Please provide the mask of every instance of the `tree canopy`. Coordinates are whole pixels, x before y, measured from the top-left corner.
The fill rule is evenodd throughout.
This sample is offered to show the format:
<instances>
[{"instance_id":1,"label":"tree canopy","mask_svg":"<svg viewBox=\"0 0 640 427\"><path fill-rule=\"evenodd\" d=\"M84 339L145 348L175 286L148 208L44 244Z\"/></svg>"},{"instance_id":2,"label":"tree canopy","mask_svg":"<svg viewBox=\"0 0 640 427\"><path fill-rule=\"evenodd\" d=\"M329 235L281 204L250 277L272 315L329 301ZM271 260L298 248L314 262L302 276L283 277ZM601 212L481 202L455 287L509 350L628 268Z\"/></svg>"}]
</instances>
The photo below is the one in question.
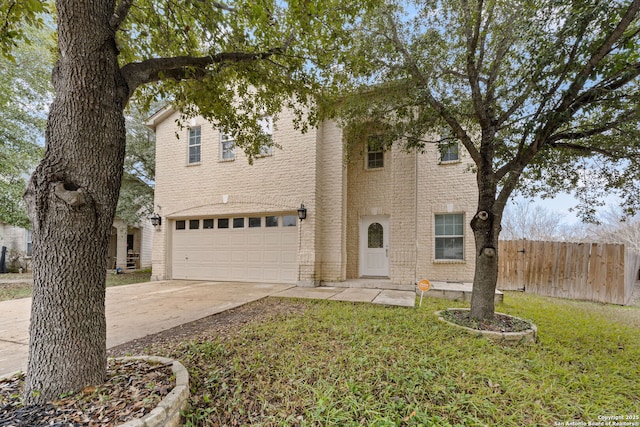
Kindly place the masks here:
<instances>
[{"instance_id":1,"label":"tree canopy","mask_svg":"<svg viewBox=\"0 0 640 427\"><path fill-rule=\"evenodd\" d=\"M147 110L141 110L137 103L133 102L129 106L126 117L127 143L124 165L124 170L118 203L115 215L129 224L136 224L148 219L154 211L153 206L155 171L155 134L145 125L148 115ZM157 109L159 104L153 104L152 110Z\"/></svg>"},{"instance_id":2,"label":"tree canopy","mask_svg":"<svg viewBox=\"0 0 640 427\"><path fill-rule=\"evenodd\" d=\"M420 147L429 142L440 142L438 137L426 142L422 136L430 130L437 134L448 133L460 141L478 166L492 171L499 202L503 203L516 187L530 195L551 195L558 191L578 193L582 218L591 218L596 197L614 192L621 195L628 209L640 207L638 102L639 98L640 44L637 0L609 2L594 0L569 2L556 0L515 1L487 0L457 0L389 3L384 13L368 17L367 30L358 34L358 48L345 57L346 68L354 71L365 84L365 97L352 96L346 106L345 123L383 122L388 128L388 143L400 140L408 147ZM380 85L374 90L370 89L371 83Z\"/></svg>"},{"instance_id":3,"label":"tree canopy","mask_svg":"<svg viewBox=\"0 0 640 427\"><path fill-rule=\"evenodd\" d=\"M44 157L34 171L24 196L33 228L33 252L34 285L30 331L30 355L23 395L27 404L41 403L64 392L103 381L106 364L106 323L104 314L106 254L126 158L125 109L134 95L143 107L161 99L170 103L186 117L200 115L233 136L236 144L252 158L263 145L272 143L262 131L261 122L266 115L276 118L280 110L290 106L296 113L295 124L303 131L319 117L308 109L322 88L333 85L344 76L329 69L342 47L350 43L352 30L364 12L371 10L375 1L241 0L220 2L196 0L57 0L54 7L57 26L57 56L52 75L55 97L48 114ZM27 1L0 8L0 19L5 25L0 35L0 49L7 56L13 43L25 37L19 19L37 22L46 11L41 1ZM72 248L74 256L61 256Z\"/></svg>"},{"instance_id":4,"label":"tree canopy","mask_svg":"<svg viewBox=\"0 0 640 427\"><path fill-rule=\"evenodd\" d=\"M0 222L28 228L29 221L22 198L28 175L35 166L42 153L47 109L52 97L52 90L49 78L53 64L53 51L54 42L51 27L41 27L27 26L19 30L24 37L28 37L29 41L22 39L16 40L11 57L0 56L0 218Z\"/></svg>"},{"instance_id":5,"label":"tree canopy","mask_svg":"<svg viewBox=\"0 0 640 427\"><path fill-rule=\"evenodd\" d=\"M6 58L13 59L12 50L20 46L20 42L29 43L34 39L30 33L32 28L38 28L44 25L44 18L49 11L48 1L36 0L3 0L0 4L0 54Z\"/></svg>"},{"instance_id":6,"label":"tree canopy","mask_svg":"<svg viewBox=\"0 0 640 427\"><path fill-rule=\"evenodd\" d=\"M360 92L344 99L340 113L352 136L366 132L373 122L388 144L398 143L407 148L419 149L429 142L441 144L455 139L462 144L473 161L478 185L478 210L470 222L476 242L476 267L471 313L476 319L493 317L493 295L497 278L497 248L502 216L506 203L517 189L528 195L551 195L558 191L573 192L581 202L578 211L584 219L593 218L599 195L618 194L628 212L640 208L640 135L639 126L640 23L638 17L640 1L564 0L431 0L419 2L388 2L381 13L368 15L364 21L364 30L354 34L355 48L343 54L344 68L352 71L364 86Z\"/></svg>"}]
</instances>

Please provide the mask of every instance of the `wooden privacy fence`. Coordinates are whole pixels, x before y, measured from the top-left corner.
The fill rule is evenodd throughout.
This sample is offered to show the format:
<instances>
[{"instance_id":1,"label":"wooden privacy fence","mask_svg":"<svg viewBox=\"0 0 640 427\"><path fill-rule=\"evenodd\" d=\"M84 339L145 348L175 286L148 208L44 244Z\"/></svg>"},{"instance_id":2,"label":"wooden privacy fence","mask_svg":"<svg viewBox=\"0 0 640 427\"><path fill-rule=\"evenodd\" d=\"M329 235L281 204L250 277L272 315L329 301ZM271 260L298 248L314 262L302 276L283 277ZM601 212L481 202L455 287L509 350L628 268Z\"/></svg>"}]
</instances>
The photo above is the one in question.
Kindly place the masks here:
<instances>
[{"instance_id":1,"label":"wooden privacy fence","mask_svg":"<svg viewBox=\"0 0 640 427\"><path fill-rule=\"evenodd\" d=\"M640 255L625 250L624 245L616 244L588 243L547 242L523 240L499 241L499 271L497 288L501 290L522 290L526 292L547 296L604 302L624 305L630 303L634 285L638 279L640 264Z\"/></svg>"}]
</instances>

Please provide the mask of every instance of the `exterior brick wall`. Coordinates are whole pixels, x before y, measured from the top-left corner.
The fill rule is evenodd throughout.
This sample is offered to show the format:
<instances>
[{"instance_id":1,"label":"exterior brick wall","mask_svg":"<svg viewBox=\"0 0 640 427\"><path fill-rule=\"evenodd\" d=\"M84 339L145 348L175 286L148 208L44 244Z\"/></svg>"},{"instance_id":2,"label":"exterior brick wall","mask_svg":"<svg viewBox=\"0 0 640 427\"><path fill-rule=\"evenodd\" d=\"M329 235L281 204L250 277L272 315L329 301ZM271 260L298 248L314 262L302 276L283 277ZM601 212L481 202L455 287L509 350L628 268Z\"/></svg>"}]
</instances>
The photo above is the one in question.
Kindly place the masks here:
<instances>
[{"instance_id":1,"label":"exterior brick wall","mask_svg":"<svg viewBox=\"0 0 640 427\"><path fill-rule=\"evenodd\" d=\"M174 112L156 125L156 174L155 205L163 219L163 224L154 235L153 269L152 276L156 279L171 278L170 239L171 220L216 215L263 213L294 213L303 201L308 210L308 216L301 228L299 259L301 263L301 280L313 281L315 250L316 187L314 178L316 174L316 130L303 134L293 128L292 116L284 112L274 127L274 142L281 145L281 149L274 147L272 156L256 158L251 166L243 152L236 150L235 161L220 161L220 131L199 116L188 124L201 127L201 162L188 165L188 129L179 129L175 122L179 115Z\"/></svg>"},{"instance_id":2,"label":"exterior brick wall","mask_svg":"<svg viewBox=\"0 0 640 427\"><path fill-rule=\"evenodd\" d=\"M470 168L473 164L466 150L460 149L460 162L444 163L440 165L438 148L434 145L429 145L424 154L419 156L418 177L419 186L418 197L418 248L417 279L425 279L440 281L462 281L469 282L473 280L475 265L475 244L470 222L477 208L477 188L475 175ZM464 213L464 261L435 261L435 228L434 219L436 214L446 214L449 213Z\"/></svg>"},{"instance_id":3,"label":"exterior brick wall","mask_svg":"<svg viewBox=\"0 0 640 427\"><path fill-rule=\"evenodd\" d=\"M470 160L464 152L460 162L440 164L436 145L429 145L424 153L406 152L394 146L384 154L384 168L368 170L365 166L365 142L345 149L341 131L335 123L327 122L305 134L293 129L291 113L283 112L275 126L273 139L282 148L273 148L273 155L256 159L251 166L243 153L236 151L236 160L220 161L220 132L202 118L196 118L189 124L201 127L201 162L192 166L187 163L188 143L188 129L179 129L175 122L179 115L174 112L156 122L156 184L155 203L157 211L163 218L163 224L154 231L153 279L171 279L171 229L175 220L220 215L245 215L257 213L294 214L302 202L308 210L307 218L299 226L299 246L298 251L299 283L313 285L323 281L339 281L360 277L360 217L375 215L388 215L390 228L390 280L397 284L411 284L420 279L463 281L472 281L475 263L473 234L468 224L476 208L477 194L474 174L469 170ZM461 213L465 214L464 260L453 262L434 261L435 242L434 215L442 213Z\"/></svg>"}]
</instances>

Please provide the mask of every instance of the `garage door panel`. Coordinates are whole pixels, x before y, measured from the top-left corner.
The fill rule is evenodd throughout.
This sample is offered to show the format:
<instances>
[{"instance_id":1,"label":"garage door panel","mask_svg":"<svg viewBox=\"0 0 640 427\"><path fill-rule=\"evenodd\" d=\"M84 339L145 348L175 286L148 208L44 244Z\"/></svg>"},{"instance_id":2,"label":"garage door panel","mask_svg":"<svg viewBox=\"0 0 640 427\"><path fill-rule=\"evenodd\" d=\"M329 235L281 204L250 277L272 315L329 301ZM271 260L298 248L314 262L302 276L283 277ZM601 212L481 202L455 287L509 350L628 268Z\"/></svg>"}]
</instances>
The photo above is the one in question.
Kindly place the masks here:
<instances>
[{"instance_id":1,"label":"garage door panel","mask_svg":"<svg viewBox=\"0 0 640 427\"><path fill-rule=\"evenodd\" d=\"M253 267L251 268L247 268L246 271L247 277L246 275L247 280L251 281L255 281L264 280L263 268L257 268Z\"/></svg>"},{"instance_id":2,"label":"garage door panel","mask_svg":"<svg viewBox=\"0 0 640 427\"><path fill-rule=\"evenodd\" d=\"M230 262L231 260L231 253L228 251L215 251L211 258L216 261L219 262Z\"/></svg>"},{"instance_id":3,"label":"garage door panel","mask_svg":"<svg viewBox=\"0 0 640 427\"><path fill-rule=\"evenodd\" d=\"M264 235L264 244L270 246L279 246L281 245L282 237L280 233L270 232Z\"/></svg>"},{"instance_id":4,"label":"garage door panel","mask_svg":"<svg viewBox=\"0 0 640 427\"><path fill-rule=\"evenodd\" d=\"M266 268L263 270L263 274L264 280L271 281L279 280L277 279L280 275L280 270L278 269L274 269Z\"/></svg>"},{"instance_id":5,"label":"garage door panel","mask_svg":"<svg viewBox=\"0 0 640 427\"><path fill-rule=\"evenodd\" d=\"M281 236L282 240L281 239L281 244L285 246L295 246L297 242L297 233L292 230L292 231L287 230L288 232L282 234Z\"/></svg>"},{"instance_id":6,"label":"garage door panel","mask_svg":"<svg viewBox=\"0 0 640 427\"><path fill-rule=\"evenodd\" d=\"M247 261L249 265L253 265L257 264L261 265L263 261L263 252L261 251L254 250L250 250L248 251L247 252Z\"/></svg>"},{"instance_id":7,"label":"garage door panel","mask_svg":"<svg viewBox=\"0 0 640 427\"><path fill-rule=\"evenodd\" d=\"M247 252L242 250L234 249L231 253L231 262L234 263L241 263L246 266L247 258Z\"/></svg>"},{"instance_id":8,"label":"garage door panel","mask_svg":"<svg viewBox=\"0 0 640 427\"><path fill-rule=\"evenodd\" d=\"M233 263L229 268L230 272L230 276L234 278L234 280L241 280L239 281L247 280L246 267L245 265L241 264L237 264L233 265Z\"/></svg>"},{"instance_id":9,"label":"garage door panel","mask_svg":"<svg viewBox=\"0 0 640 427\"><path fill-rule=\"evenodd\" d=\"M296 253L293 251L282 251L281 253L281 257L282 257L280 261L282 263L296 263L297 259Z\"/></svg>"},{"instance_id":10,"label":"garage door panel","mask_svg":"<svg viewBox=\"0 0 640 427\"><path fill-rule=\"evenodd\" d=\"M280 262L280 252L272 251L264 251L263 254L264 258L264 263L267 265L272 264L276 264Z\"/></svg>"},{"instance_id":11,"label":"garage door panel","mask_svg":"<svg viewBox=\"0 0 640 427\"><path fill-rule=\"evenodd\" d=\"M234 230L234 231L230 237L230 243L231 247L246 247L247 243L247 238L246 233L242 230Z\"/></svg>"},{"instance_id":12,"label":"garage door panel","mask_svg":"<svg viewBox=\"0 0 640 427\"><path fill-rule=\"evenodd\" d=\"M247 244L251 246L256 246L261 247L264 243L264 237L262 233L252 231L248 231L247 240Z\"/></svg>"}]
</instances>

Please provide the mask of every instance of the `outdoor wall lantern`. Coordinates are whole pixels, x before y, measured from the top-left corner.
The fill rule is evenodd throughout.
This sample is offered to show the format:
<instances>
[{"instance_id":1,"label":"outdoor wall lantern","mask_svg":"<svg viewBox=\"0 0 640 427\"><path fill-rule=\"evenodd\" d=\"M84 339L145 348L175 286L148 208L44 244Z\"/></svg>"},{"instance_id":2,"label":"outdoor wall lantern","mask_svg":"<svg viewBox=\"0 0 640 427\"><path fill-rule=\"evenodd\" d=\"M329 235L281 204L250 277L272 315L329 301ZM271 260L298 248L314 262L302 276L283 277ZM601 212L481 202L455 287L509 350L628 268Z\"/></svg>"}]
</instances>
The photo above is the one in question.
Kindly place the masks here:
<instances>
[{"instance_id":1,"label":"outdoor wall lantern","mask_svg":"<svg viewBox=\"0 0 640 427\"><path fill-rule=\"evenodd\" d=\"M307 210L302 202L301 205L299 209L297 210L298 214L298 218L302 221L307 218Z\"/></svg>"},{"instance_id":2,"label":"outdoor wall lantern","mask_svg":"<svg viewBox=\"0 0 640 427\"><path fill-rule=\"evenodd\" d=\"M154 213L154 215L150 218L151 222L154 227L159 226L161 225L162 221L161 217L156 213Z\"/></svg>"}]
</instances>

